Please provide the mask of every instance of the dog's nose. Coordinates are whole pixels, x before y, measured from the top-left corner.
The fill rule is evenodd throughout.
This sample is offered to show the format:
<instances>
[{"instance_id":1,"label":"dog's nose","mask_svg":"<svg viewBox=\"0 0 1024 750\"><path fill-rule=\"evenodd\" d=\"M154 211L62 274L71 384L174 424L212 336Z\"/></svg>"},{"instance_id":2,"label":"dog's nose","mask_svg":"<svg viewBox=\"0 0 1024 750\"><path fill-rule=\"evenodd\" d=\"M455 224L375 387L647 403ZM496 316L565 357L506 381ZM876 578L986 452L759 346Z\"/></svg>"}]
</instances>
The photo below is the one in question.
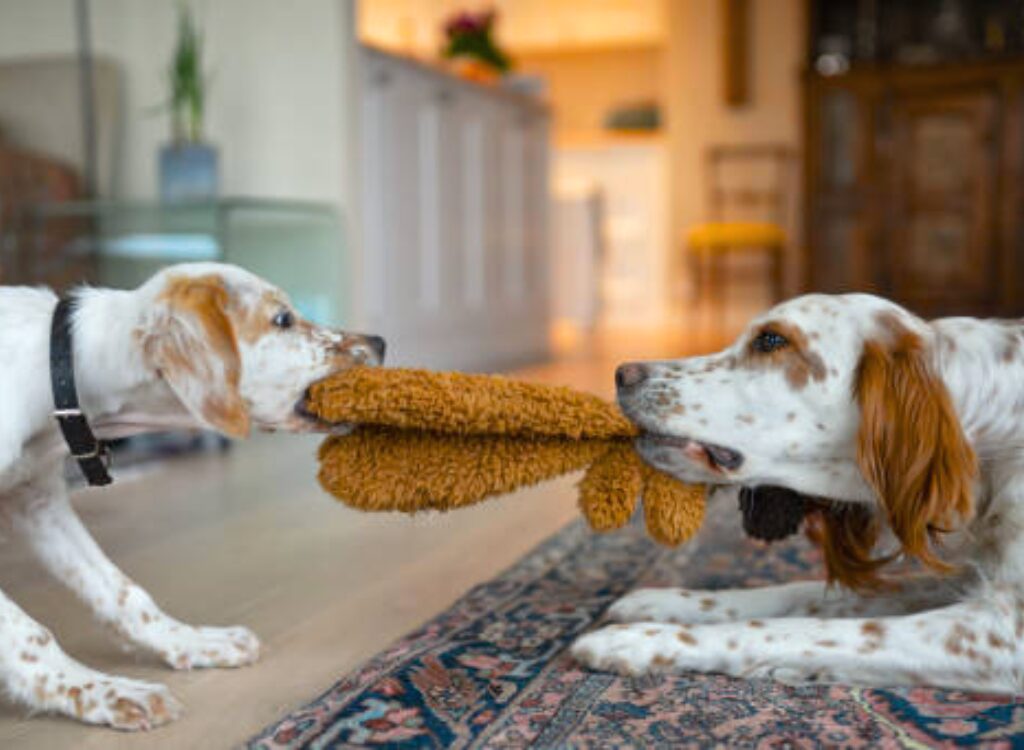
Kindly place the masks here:
<instances>
[{"instance_id":1,"label":"dog's nose","mask_svg":"<svg viewBox=\"0 0 1024 750\"><path fill-rule=\"evenodd\" d=\"M618 367L615 374L615 379L616 385L619 390L633 389L647 379L649 373L648 369L645 365L638 363L627 363Z\"/></svg>"},{"instance_id":2,"label":"dog's nose","mask_svg":"<svg viewBox=\"0 0 1024 750\"><path fill-rule=\"evenodd\" d=\"M384 360L386 349L386 341L382 336L370 335L365 337L366 343L375 353L380 361L383 362Z\"/></svg>"}]
</instances>

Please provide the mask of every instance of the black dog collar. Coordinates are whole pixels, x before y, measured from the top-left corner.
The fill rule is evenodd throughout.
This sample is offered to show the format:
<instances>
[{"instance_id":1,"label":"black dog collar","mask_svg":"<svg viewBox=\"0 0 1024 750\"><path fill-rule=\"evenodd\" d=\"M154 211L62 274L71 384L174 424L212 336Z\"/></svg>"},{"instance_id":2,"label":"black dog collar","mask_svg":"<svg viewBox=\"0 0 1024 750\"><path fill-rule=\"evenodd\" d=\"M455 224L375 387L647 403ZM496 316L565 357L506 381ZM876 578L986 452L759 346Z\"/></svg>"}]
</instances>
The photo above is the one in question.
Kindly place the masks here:
<instances>
[{"instance_id":1,"label":"black dog collar","mask_svg":"<svg viewBox=\"0 0 1024 750\"><path fill-rule=\"evenodd\" d=\"M61 298L53 313L50 342L50 373L55 417L72 456L77 462L88 483L93 486L105 486L113 481L108 471L109 459L106 445L97 439L80 407L75 383L71 323L71 317L74 307L73 299Z\"/></svg>"}]
</instances>

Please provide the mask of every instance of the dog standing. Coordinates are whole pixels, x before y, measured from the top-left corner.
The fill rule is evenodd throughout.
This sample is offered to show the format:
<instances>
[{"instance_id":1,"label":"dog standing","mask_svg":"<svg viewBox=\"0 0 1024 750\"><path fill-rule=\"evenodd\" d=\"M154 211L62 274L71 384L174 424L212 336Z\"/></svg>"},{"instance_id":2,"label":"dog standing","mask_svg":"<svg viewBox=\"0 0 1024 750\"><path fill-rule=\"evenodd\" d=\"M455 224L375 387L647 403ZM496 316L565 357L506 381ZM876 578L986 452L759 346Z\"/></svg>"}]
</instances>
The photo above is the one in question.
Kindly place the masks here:
<instances>
[{"instance_id":1,"label":"dog standing","mask_svg":"<svg viewBox=\"0 0 1024 750\"><path fill-rule=\"evenodd\" d=\"M252 430L319 431L322 427L302 406L309 384L355 364L379 364L384 355L384 340L317 327L297 316L284 293L241 268L220 264L190 264L168 268L134 291L83 288L73 294L74 308L70 322L77 388L83 410L100 440L164 430L206 428L240 439ZM245 627L196 627L182 623L162 611L149 595L108 560L72 510L62 473L68 450L56 424L49 375L50 330L58 297L48 290L0 286L0 515L6 527L24 538L41 563L85 602L97 618L134 646L152 652L173 668L236 667L253 662L260 652L257 638ZM38 711L55 711L87 722L125 729L147 729L174 719L182 709L164 686L100 673L68 657L51 634L0 591L0 685L11 698Z\"/></svg>"}]
</instances>

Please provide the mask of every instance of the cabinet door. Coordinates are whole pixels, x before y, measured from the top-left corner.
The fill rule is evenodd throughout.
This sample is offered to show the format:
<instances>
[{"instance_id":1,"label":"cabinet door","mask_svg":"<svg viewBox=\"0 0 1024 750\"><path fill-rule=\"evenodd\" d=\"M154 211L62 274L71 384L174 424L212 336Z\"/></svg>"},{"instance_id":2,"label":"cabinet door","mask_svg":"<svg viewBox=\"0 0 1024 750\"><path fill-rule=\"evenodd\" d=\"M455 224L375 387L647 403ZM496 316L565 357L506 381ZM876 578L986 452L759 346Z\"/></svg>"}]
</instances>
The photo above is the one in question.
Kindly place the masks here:
<instances>
[{"instance_id":1,"label":"cabinet door","mask_svg":"<svg viewBox=\"0 0 1024 750\"><path fill-rule=\"evenodd\" d=\"M887 245L886 269L894 298L923 314L988 314L995 311L998 295L996 272L999 246L996 231L998 101L995 94L981 89L975 92L902 96L890 108L892 143L888 165L891 186L886 225Z\"/></svg>"},{"instance_id":2,"label":"cabinet door","mask_svg":"<svg viewBox=\"0 0 1024 750\"><path fill-rule=\"evenodd\" d=\"M873 135L872 106L868 97L854 89L825 86L816 81L809 97L808 123L809 145L806 193L807 217L807 234L810 251L808 279L812 290L833 293L857 291L880 291L874 259L877 246L877 235L874 217L877 195L871 188L874 177L871 150Z\"/></svg>"}]
</instances>

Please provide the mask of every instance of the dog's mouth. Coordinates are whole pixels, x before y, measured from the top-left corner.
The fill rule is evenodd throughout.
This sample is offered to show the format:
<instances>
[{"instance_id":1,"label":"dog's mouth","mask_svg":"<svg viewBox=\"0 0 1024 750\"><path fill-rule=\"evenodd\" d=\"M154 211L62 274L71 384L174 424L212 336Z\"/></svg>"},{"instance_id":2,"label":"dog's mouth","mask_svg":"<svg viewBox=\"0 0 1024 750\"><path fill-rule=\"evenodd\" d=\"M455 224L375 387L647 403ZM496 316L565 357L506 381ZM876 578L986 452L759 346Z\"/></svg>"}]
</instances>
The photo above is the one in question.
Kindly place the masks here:
<instances>
[{"instance_id":1,"label":"dog's mouth","mask_svg":"<svg viewBox=\"0 0 1024 750\"><path fill-rule=\"evenodd\" d=\"M310 389L307 388L294 406L293 411L300 419L313 425L316 425L327 428L331 424L311 411L309 407L310 395Z\"/></svg>"},{"instance_id":2,"label":"dog's mouth","mask_svg":"<svg viewBox=\"0 0 1024 750\"><path fill-rule=\"evenodd\" d=\"M685 437L675 436L644 430L638 439L638 447L642 453L654 453L666 450L681 454L690 460L697 463L718 474L736 471L743 465L744 457L742 453L729 447Z\"/></svg>"},{"instance_id":3,"label":"dog's mouth","mask_svg":"<svg viewBox=\"0 0 1024 750\"><path fill-rule=\"evenodd\" d=\"M329 433L337 435L344 435L352 431L352 425L345 423L334 423L322 418L311 410L309 406L311 398L310 388L307 388L295 404L293 408L294 417L303 425L304 430L312 432Z\"/></svg>"}]
</instances>

